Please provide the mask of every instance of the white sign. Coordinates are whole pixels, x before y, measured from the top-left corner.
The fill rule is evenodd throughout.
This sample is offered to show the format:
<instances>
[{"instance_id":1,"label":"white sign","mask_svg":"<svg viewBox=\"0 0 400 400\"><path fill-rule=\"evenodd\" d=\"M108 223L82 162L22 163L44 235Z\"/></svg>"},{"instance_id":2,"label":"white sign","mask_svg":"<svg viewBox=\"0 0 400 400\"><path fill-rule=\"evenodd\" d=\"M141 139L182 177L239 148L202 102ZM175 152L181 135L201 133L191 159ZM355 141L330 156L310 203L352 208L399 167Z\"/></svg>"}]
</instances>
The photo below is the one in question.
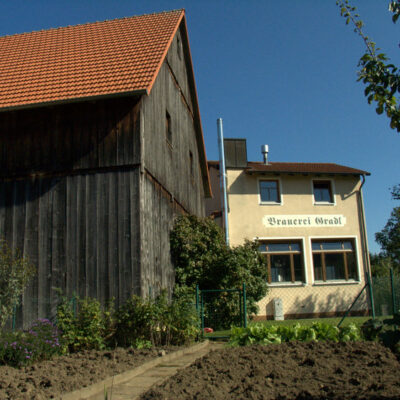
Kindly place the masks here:
<instances>
[{"instance_id":1,"label":"white sign","mask_svg":"<svg viewBox=\"0 0 400 400\"><path fill-rule=\"evenodd\" d=\"M263 218L263 224L268 228L277 228L288 227L293 228L300 227L343 227L346 223L346 217L342 215L265 215Z\"/></svg>"}]
</instances>

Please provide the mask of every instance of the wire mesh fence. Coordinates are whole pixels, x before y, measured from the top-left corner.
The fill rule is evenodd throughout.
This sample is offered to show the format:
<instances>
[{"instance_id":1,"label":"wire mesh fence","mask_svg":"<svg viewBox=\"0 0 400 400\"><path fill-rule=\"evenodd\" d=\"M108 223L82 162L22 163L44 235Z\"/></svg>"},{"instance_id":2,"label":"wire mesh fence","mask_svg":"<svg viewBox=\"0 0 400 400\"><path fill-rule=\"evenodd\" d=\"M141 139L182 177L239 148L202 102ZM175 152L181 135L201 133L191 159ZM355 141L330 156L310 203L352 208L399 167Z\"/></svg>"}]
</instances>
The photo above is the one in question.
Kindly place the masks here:
<instances>
[{"instance_id":1,"label":"wire mesh fence","mask_svg":"<svg viewBox=\"0 0 400 400\"><path fill-rule=\"evenodd\" d=\"M392 269L390 274L386 276L372 277L372 289L373 295L375 316L386 316L393 315L399 312L400 308L399 298L400 296L400 275L395 273L394 273Z\"/></svg>"}]
</instances>

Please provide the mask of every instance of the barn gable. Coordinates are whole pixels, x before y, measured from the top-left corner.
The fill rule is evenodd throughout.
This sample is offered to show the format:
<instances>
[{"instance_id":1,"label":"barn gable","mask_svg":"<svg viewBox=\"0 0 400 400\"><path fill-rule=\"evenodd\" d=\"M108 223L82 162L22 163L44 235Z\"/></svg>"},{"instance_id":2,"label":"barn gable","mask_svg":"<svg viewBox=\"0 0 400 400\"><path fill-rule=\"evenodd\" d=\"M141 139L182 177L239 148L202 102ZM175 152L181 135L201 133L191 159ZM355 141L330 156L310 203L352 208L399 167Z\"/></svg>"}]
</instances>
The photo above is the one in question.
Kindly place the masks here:
<instances>
[{"instance_id":1,"label":"barn gable","mask_svg":"<svg viewBox=\"0 0 400 400\"><path fill-rule=\"evenodd\" d=\"M26 326L37 317L50 317L54 315L57 298L55 288L60 288L68 295L93 296L103 301L114 296L120 303L132 293L147 295L173 286L173 270L169 254L169 231L176 213L204 214L204 197L211 194L184 12L184 10L161 13L16 35L0 38L0 49L5 56L0 62L0 234L15 248L19 248L38 268L38 274L24 295L23 306L18 313L18 325ZM170 117L172 138L168 140L166 129L166 117ZM17 70L10 68L16 59L20 59Z\"/></svg>"}]
</instances>

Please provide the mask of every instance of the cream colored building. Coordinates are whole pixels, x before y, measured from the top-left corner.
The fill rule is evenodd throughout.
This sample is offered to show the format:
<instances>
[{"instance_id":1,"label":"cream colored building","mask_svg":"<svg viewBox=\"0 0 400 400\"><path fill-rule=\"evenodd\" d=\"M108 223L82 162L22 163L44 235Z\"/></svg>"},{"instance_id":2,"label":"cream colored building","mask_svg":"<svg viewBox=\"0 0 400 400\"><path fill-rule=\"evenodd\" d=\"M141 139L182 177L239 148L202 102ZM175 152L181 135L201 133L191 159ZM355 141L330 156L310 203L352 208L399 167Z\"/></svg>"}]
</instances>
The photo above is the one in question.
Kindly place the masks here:
<instances>
[{"instance_id":1,"label":"cream colored building","mask_svg":"<svg viewBox=\"0 0 400 400\"><path fill-rule=\"evenodd\" d=\"M245 239L260 241L260 250L267 258L270 290L266 298L260 301L258 318L273 318L275 299L281 304L285 318L339 315L347 310L364 286L369 263L362 195L362 186L368 172L332 163L247 162L246 145L243 139L225 139L225 146L228 201L228 227L230 246L241 245ZM210 162L209 166L215 199L208 204L208 213L216 212L219 204L219 162ZM353 313L366 313L368 306L364 293L353 309Z\"/></svg>"}]
</instances>

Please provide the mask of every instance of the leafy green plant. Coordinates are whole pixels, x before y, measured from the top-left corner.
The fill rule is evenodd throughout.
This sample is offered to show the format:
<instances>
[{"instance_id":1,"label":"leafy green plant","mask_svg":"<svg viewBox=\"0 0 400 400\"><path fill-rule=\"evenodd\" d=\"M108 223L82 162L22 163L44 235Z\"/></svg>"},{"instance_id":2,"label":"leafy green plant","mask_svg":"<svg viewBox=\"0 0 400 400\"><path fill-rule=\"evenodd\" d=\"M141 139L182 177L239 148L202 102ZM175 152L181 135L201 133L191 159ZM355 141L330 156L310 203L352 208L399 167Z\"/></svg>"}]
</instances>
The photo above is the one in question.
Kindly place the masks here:
<instances>
[{"instance_id":1,"label":"leafy green plant","mask_svg":"<svg viewBox=\"0 0 400 400\"><path fill-rule=\"evenodd\" d=\"M155 300L143 299L137 296L133 296L129 299L117 310L115 315L116 321L116 328L115 337L116 341L119 345L137 347L143 343L151 343L152 346L171 345L180 345L195 339L199 334L197 313L194 307L189 301L186 296L175 298L169 303L167 299L166 293L162 292Z\"/></svg>"},{"instance_id":2,"label":"leafy green plant","mask_svg":"<svg viewBox=\"0 0 400 400\"><path fill-rule=\"evenodd\" d=\"M101 349L105 348L105 338L107 334L106 327L106 323L108 315L105 318L99 302L95 299L91 298L77 299L77 305L78 311L75 317L72 302L63 297L57 309L57 324L62 333L62 343L64 347L64 351L74 352L83 349Z\"/></svg>"},{"instance_id":3,"label":"leafy green plant","mask_svg":"<svg viewBox=\"0 0 400 400\"><path fill-rule=\"evenodd\" d=\"M0 337L0 364L8 365L16 367L27 365L40 360L50 359L54 356L62 353L62 348L60 344L59 332L56 326L46 319L40 319L33 324L29 331L3 332Z\"/></svg>"},{"instance_id":4,"label":"leafy green plant","mask_svg":"<svg viewBox=\"0 0 400 400\"><path fill-rule=\"evenodd\" d=\"M360 330L354 324L341 328L329 324L317 322L319 323L314 323L310 326L303 326L299 324L292 326L276 325L252 324L246 328L232 327L229 344L232 346L241 346L253 344L264 344L279 343L293 341L309 342L310 341L332 341L336 342L340 341L361 340Z\"/></svg>"},{"instance_id":5,"label":"leafy green plant","mask_svg":"<svg viewBox=\"0 0 400 400\"><path fill-rule=\"evenodd\" d=\"M193 290L198 284L201 290L216 289L241 289L244 282L246 286L247 309L249 314L256 314L258 309L257 302L267 294L267 268L264 259L258 251L258 243L246 241L243 245L231 248L226 245L222 231L213 220L189 215L178 217L170 234L170 241L171 253L175 271L176 290L185 287ZM229 326L236 323L238 305L236 299L232 296L222 296L218 299L214 298L206 307L219 310L222 319L222 325Z\"/></svg>"},{"instance_id":6,"label":"leafy green plant","mask_svg":"<svg viewBox=\"0 0 400 400\"><path fill-rule=\"evenodd\" d=\"M14 307L20 304L20 297L28 283L35 273L35 268L27 259L22 256L18 250L13 251L9 246L5 240L0 240L0 330L2 329L7 321L12 315Z\"/></svg>"}]
</instances>

